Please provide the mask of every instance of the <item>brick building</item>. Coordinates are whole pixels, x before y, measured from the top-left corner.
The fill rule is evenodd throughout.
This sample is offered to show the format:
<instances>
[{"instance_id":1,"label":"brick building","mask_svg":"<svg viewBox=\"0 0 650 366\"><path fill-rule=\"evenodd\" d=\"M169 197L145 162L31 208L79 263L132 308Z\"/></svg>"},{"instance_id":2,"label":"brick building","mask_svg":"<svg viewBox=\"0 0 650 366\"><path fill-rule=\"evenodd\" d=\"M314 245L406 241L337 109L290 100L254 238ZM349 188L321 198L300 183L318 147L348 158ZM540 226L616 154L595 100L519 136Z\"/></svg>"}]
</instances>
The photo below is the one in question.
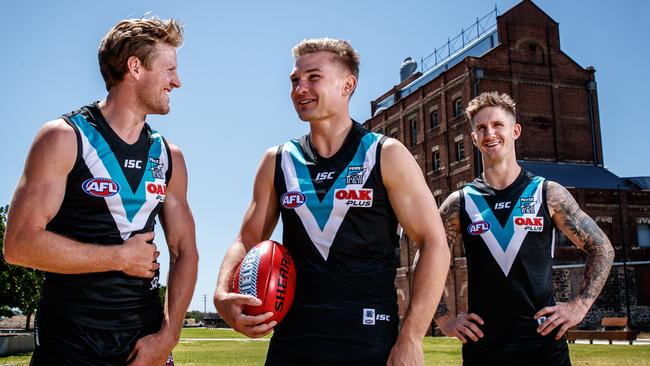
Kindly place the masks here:
<instances>
[{"instance_id":1,"label":"brick building","mask_svg":"<svg viewBox=\"0 0 650 366\"><path fill-rule=\"evenodd\" d=\"M472 144L469 124L463 110L471 99L482 92L494 90L509 93L517 103L517 119L522 125L522 135L516 144L517 155L523 168L562 184L569 189L583 210L593 217L616 247L616 261L605 289L580 327L594 327L603 316L622 316L629 314L634 325L641 329L650 330L650 186L648 178L620 178L604 168L595 69L580 66L560 49L559 24L531 1L525 0L499 16L496 9L421 61L422 71L415 71L415 63L408 58L402 66L402 82L371 103L372 118L364 123L369 128L402 141L416 158L439 205L450 192L460 188L480 174L481 164L480 152ZM554 269L557 301L566 301L574 296L582 281L584 253L575 247L561 233L556 236ZM467 293L460 283L466 276L465 260L462 248L458 248L453 255L449 278L445 291L450 298L451 312L466 311ZM412 264L417 248L405 237L401 244L401 262L396 283L402 311L409 300Z\"/></svg>"}]
</instances>

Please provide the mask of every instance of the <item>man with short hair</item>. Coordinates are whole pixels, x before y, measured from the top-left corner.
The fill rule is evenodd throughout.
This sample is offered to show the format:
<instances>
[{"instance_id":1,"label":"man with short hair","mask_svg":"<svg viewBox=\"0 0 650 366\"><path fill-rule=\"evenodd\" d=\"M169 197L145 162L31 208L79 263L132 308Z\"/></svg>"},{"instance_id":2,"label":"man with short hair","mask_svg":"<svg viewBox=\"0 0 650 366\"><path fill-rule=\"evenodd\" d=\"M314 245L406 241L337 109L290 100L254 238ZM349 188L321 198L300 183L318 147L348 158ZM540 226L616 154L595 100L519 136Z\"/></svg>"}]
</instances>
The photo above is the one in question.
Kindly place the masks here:
<instances>
[{"instance_id":1,"label":"man with short hair","mask_svg":"<svg viewBox=\"0 0 650 366\"><path fill-rule=\"evenodd\" d=\"M195 284L198 258L194 235L194 222L186 199L187 174L182 152L144 122L148 114L167 114L170 110L168 93L182 85L176 71L176 49L183 42L182 27L176 21L152 18L120 21L102 40L99 50L99 64L108 92L105 100L93 103L45 124L36 136L11 204L6 231L4 254L8 262L45 271L45 281L36 321L36 347L30 365L164 365L178 341L182 324ZM170 254L170 269L164 311L159 296L157 249L153 243L155 220L159 213Z\"/></svg>"},{"instance_id":2,"label":"man with short hair","mask_svg":"<svg viewBox=\"0 0 650 366\"><path fill-rule=\"evenodd\" d=\"M614 255L610 242L592 219L583 212L569 192L559 184L524 171L516 162L515 143L521 133L521 127L516 121L515 103L508 95L493 92L481 94L469 103L466 112L471 124L473 142L482 154L483 174L462 189L451 194L440 206L450 249L462 245L467 259L467 272L468 311L451 319L443 300L434 318L445 335L456 337L463 342L463 365L570 365L567 343L562 337L569 328L580 323L600 292L608 276ZM552 272L553 258L553 241L555 228L559 229L577 246L587 253L583 283L576 297L566 303L556 303L553 294Z\"/></svg>"},{"instance_id":3,"label":"man with short hair","mask_svg":"<svg viewBox=\"0 0 650 366\"><path fill-rule=\"evenodd\" d=\"M250 337L260 337L275 329L267 355L266 365L423 365L422 339L429 326L444 284L449 256L436 204L417 164L407 149L397 141L368 131L349 117L349 101L358 83L359 56L347 41L326 38L304 40L293 49L295 65L291 75L291 98L300 119L310 123L310 134L268 150L263 157L255 179L253 199L243 221L239 235L224 258L215 294L215 304L220 315L236 330ZM230 282L233 271L251 247L270 236L280 215L283 222L283 242L293 256L297 273L297 286L292 307L281 324L265 323L273 313L251 316L242 315L242 305L260 305L260 300L250 296L231 293ZM398 221L420 250L419 262L415 271L410 305L398 336L398 308L394 282L399 258L396 254L399 244Z\"/></svg>"}]
</instances>

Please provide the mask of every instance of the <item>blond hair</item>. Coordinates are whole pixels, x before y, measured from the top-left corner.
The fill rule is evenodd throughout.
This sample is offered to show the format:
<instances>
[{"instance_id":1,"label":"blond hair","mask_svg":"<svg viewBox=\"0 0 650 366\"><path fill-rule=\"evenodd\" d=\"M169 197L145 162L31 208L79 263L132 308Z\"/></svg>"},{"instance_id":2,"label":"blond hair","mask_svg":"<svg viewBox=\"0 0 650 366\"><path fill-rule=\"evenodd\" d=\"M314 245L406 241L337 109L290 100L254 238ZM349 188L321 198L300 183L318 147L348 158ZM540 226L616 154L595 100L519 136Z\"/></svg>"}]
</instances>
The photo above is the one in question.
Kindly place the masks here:
<instances>
[{"instance_id":1,"label":"blond hair","mask_svg":"<svg viewBox=\"0 0 650 366\"><path fill-rule=\"evenodd\" d=\"M480 110L486 107L499 107L511 115L516 120L516 104L512 98L508 94L504 93L500 94L495 91L491 92L485 92L476 97L469 102L465 112L472 126L474 126L473 118L478 114Z\"/></svg>"},{"instance_id":2,"label":"blond hair","mask_svg":"<svg viewBox=\"0 0 650 366\"><path fill-rule=\"evenodd\" d=\"M110 30L102 40L99 47L98 54L100 69L107 90L119 83L128 71L127 60L132 56L137 57L145 67L149 68L153 59L156 55L156 46L161 42L178 48L183 42L183 29L181 24L174 19L164 20L153 17L152 18L130 19L121 21Z\"/></svg>"},{"instance_id":3,"label":"blond hair","mask_svg":"<svg viewBox=\"0 0 650 366\"><path fill-rule=\"evenodd\" d=\"M324 38L317 38L313 39L306 39L297 44L291 51L295 59L306 54L323 51L332 53L336 56L334 59L342 64L358 79L359 73L360 58L358 53L356 52L348 41L340 39Z\"/></svg>"}]
</instances>

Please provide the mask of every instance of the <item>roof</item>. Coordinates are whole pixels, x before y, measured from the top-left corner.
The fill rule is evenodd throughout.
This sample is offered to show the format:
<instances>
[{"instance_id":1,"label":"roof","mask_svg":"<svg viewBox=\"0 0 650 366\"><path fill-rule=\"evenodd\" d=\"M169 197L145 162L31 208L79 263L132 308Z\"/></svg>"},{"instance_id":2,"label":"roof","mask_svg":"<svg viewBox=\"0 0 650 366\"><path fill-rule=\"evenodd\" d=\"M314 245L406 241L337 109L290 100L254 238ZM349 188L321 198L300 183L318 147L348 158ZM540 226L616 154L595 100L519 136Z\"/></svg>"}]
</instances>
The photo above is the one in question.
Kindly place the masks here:
<instances>
[{"instance_id":1,"label":"roof","mask_svg":"<svg viewBox=\"0 0 650 366\"><path fill-rule=\"evenodd\" d=\"M650 190L650 179L649 175L644 177L628 177L624 179L626 179L633 182L634 184L638 185L641 189L646 190Z\"/></svg>"},{"instance_id":2,"label":"roof","mask_svg":"<svg viewBox=\"0 0 650 366\"><path fill-rule=\"evenodd\" d=\"M582 164L547 162L517 161L523 168L535 174L556 182L566 187L576 188L624 190L629 190L633 189L630 185L627 179L621 178L605 168L589 164Z\"/></svg>"}]
</instances>

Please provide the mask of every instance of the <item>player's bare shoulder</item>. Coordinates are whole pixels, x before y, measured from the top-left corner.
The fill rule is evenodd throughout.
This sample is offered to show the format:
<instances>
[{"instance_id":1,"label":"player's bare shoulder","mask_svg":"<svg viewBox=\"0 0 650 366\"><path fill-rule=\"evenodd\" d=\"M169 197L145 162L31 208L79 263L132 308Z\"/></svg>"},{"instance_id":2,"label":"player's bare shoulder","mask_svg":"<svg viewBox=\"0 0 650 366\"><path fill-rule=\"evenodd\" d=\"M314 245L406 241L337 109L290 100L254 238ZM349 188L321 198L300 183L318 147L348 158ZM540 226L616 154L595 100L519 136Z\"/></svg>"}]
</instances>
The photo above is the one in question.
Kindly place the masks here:
<instances>
[{"instance_id":1,"label":"player's bare shoulder","mask_svg":"<svg viewBox=\"0 0 650 366\"><path fill-rule=\"evenodd\" d=\"M581 210L574 198L568 190L559 183L552 181L547 181L546 192L546 199L550 215L552 217L558 214L565 216L572 216Z\"/></svg>"},{"instance_id":2,"label":"player's bare shoulder","mask_svg":"<svg viewBox=\"0 0 650 366\"><path fill-rule=\"evenodd\" d=\"M77 158L77 147L78 143L75 131L64 119L60 118L55 120L47 122L41 127L36 136L31 147L26 168L28 169L35 168L40 170L45 168L61 170L68 172L72 169Z\"/></svg>"},{"instance_id":3,"label":"player's bare shoulder","mask_svg":"<svg viewBox=\"0 0 650 366\"><path fill-rule=\"evenodd\" d=\"M443 219L454 217L459 217L461 205L461 191L454 191L447 197L440 207L440 212Z\"/></svg>"}]
</instances>

